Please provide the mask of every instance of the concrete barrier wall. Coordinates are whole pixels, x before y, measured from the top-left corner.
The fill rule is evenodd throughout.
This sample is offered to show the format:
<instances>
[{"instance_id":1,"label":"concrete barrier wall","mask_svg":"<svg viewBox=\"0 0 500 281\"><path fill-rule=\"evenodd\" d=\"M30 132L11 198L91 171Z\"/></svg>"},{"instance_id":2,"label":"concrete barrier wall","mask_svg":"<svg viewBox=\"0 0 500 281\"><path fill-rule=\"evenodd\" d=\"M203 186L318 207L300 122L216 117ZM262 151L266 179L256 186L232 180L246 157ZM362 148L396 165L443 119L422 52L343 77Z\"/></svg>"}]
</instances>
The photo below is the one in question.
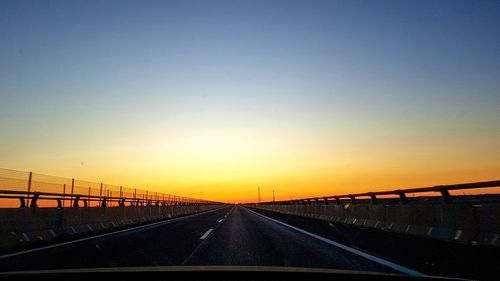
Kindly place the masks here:
<instances>
[{"instance_id":1,"label":"concrete barrier wall","mask_svg":"<svg viewBox=\"0 0 500 281\"><path fill-rule=\"evenodd\" d=\"M101 207L77 208L65 208L61 209L51 208L6 208L0 209L0 250L4 250L42 240L49 240L61 237L98 231L125 226L131 226L135 224L155 221L204 211L222 207L222 205L194 205L192 206L151 206L143 207L135 206L99 208Z\"/></svg>"},{"instance_id":2,"label":"concrete barrier wall","mask_svg":"<svg viewBox=\"0 0 500 281\"><path fill-rule=\"evenodd\" d=\"M370 228L437 239L470 244L479 244L500 247L500 204L484 204L478 205L456 204L430 205L407 205L357 204L335 205L312 205L253 205L253 207L275 212L295 215L337 223Z\"/></svg>"}]
</instances>

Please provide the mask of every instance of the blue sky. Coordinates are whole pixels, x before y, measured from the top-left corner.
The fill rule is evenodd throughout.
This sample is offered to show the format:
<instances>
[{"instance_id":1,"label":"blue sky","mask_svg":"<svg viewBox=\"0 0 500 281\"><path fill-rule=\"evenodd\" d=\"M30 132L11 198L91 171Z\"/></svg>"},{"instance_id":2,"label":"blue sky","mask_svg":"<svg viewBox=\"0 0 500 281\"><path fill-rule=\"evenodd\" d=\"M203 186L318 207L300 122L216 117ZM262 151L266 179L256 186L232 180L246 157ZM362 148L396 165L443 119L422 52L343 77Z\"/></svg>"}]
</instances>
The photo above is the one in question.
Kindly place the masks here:
<instances>
[{"instance_id":1,"label":"blue sky","mask_svg":"<svg viewBox=\"0 0 500 281\"><path fill-rule=\"evenodd\" d=\"M296 142L288 148L301 150L305 158L300 160L322 158L351 144L365 155L371 155L376 143L402 147L409 143L408 152L420 145L435 146L436 151L448 146L462 152L479 144L494 155L500 155L500 112L500 1L6 1L0 1L0 127L2 131L0 151L5 167L90 176L98 170L104 178L109 173L97 164L121 154L109 152L118 146L132 153L129 161L154 161L137 155L159 152L147 150L184 134L204 139L211 135L247 133L255 137L251 146L267 145L261 138L290 139ZM342 153L334 153L335 160L325 166L357 162ZM100 168L83 172L79 164L83 161ZM480 160L472 160L456 169L466 169ZM498 166L487 161L485 168L497 170ZM447 156L456 162L462 159L453 153ZM407 157L418 157L418 153L401 152ZM127 172L140 168L127 166ZM429 138L435 138L439 144L429 142ZM421 166L433 163L428 158ZM395 157L394 166L403 159ZM113 171L113 179L121 173ZM310 147L320 150L312 153ZM137 178L130 181L141 183Z\"/></svg>"}]
</instances>

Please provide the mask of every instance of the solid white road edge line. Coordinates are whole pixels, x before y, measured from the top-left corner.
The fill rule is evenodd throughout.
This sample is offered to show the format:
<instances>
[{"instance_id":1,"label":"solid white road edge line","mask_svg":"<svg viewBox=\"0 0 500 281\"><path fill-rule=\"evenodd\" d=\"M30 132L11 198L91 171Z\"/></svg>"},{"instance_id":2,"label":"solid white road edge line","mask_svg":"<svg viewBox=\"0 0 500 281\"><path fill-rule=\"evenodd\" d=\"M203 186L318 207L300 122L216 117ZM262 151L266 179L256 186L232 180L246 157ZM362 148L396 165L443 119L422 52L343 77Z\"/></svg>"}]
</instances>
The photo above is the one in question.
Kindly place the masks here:
<instances>
[{"instance_id":1,"label":"solid white road edge line","mask_svg":"<svg viewBox=\"0 0 500 281\"><path fill-rule=\"evenodd\" d=\"M385 260L381 258L347 246L340 243L320 236L307 231L288 224L266 216L249 209L245 208L249 211L257 215L272 221L290 228L307 235L344 250L360 256L372 261L406 274L413 276L417 276L422 277L427 275L422 273L408 268L389 261Z\"/></svg>"},{"instance_id":2,"label":"solid white road edge line","mask_svg":"<svg viewBox=\"0 0 500 281\"><path fill-rule=\"evenodd\" d=\"M167 221L162 221L145 225L125 229L113 232L98 235L80 239L47 246L18 252L2 255L0 257L2 259L25 254L35 252L67 245L85 241L103 237L117 234L125 232L141 230L142 229L153 228L159 225L172 223L178 221L198 216L203 214L207 214L223 208L218 208L216 209L210 210L197 213L181 217L165 220Z\"/></svg>"}]
</instances>

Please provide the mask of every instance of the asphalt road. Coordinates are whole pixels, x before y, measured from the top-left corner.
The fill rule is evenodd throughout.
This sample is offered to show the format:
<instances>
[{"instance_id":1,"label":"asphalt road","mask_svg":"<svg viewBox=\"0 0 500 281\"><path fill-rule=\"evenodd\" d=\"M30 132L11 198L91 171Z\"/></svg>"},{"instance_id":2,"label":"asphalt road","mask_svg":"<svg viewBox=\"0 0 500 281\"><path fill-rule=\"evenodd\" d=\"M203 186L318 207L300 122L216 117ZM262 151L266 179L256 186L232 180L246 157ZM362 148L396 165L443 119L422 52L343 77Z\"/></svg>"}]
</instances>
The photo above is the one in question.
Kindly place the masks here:
<instances>
[{"instance_id":1,"label":"asphalt road","mask_svg":"<svg viewBox=\"0 0 500 281\"><path fill-rule=\"evenodd\" d=\"M196 249L201 242L200 238L208 228L212 228L218 224L218 220L228 213L231 207L224 208L173 219L143 227L83 240L46 249L12 256L0 256L0 271L76 268L83 268L129 266L143 266L176 265L182 264L187 257Z\"/></svg>"},{"instance_id":2,"label":"asphalt road","mask_svg":"<svg viewBox=\"0 0 500 281\"><path fill-rule=\"evenodd\" d=\"M257 210L259 213L277 220L314 233L320 236L353 248L362 249L364 253L369 253L429 275L477 279L483 280L497 280L500 275L500 249L495 247L479 246L474 246L402 234L388 232L367 228L362 228L343 224L339 224L297 216L261 210Z\"/></svg>"},{"instance_id":3,"label":"asphalt road","mask_svg":"<svg viewBox=\"0 0 500 281\"><path fill-rule=\"evenodd\" d=\"M300 217L253 209L237 205L155 223L87 238L0 256L0 271L41 270L47 269L189 265L226 265L296 267L321 268L400 273L412 275L427 274L447 276L476 277L487 277L498 273L498 250L486 249L426 240L403 235L396 235L364 229L358 229Z\"/></svg>"},{"instance_id":4,"label":"asphalt road","mask_svg":"<svg viewBox=\"0 0 500 281\"><path fill-rule=\"evenodd\" d=\"M0 271L9 271L53 269L135 266L187 265L236 265L313 267L385 272L398 272L398 270L384 264L338 247L262 216L242 206L234 206L174 219L138 228L98 236L38 249L6 255L0 257Z\"/></svg>"},{"instance_id":5,"label":"asphalt road","mask_svg":"<svg viewBox=\"0 0 500 281\"><path fill-rule=\"evenodd\" d=\"M385 266L339 248L285 226L261 216L255 212L243 207L237 206L232 209L230 213L214 230L209 239L202 242L199 246L185 262L186 265L203 265L207 264L220 265L244 265L328 268L384 272L397 272Z\"/></svg>"}]
</instances>

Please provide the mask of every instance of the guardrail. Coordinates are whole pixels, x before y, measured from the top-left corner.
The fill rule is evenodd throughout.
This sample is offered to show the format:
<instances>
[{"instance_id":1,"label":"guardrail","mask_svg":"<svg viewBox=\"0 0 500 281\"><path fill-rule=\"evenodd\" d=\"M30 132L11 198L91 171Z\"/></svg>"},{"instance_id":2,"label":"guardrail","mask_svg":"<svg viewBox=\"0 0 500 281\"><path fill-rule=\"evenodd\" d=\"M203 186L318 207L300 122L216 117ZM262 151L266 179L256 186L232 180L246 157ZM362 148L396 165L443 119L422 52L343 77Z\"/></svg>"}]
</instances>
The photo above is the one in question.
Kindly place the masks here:
<instances>
[{"instance_id":1,"label":"guardrail","mask_svg":"<svg viewBox=\"0 0 500 281\"><path fill-rule=\"evenodd\" d=\"M307 198L290 200L278 201L271 201L258 203L264 205L309 205L314 203L318 205L322 203L326 205L333 201L340 206L343 199L348 199L351 204L356 204L358 197L369 197L372 204L378 204L380 200L377 196L392 195L399 199L399 204L407 204L409 201L407 195L405 194L414 193L439 192L443 203L448 204L453 203L453 197L449 191L456 190L474 189L483 188L500 187L500 180L493 181L469 183L448 185L442 185L429 187L402 189L388 191L370 192L351 194L338 195Z\"/></svg>"},{"instance_id":2,"label":"guardrail","mask_svg":"<svg viewBox=\"0 0 500 281\"><path fill-rule=\"evenodd\" d=\"M481 182L394 190L307 198L296 200L291 200L254 204L250 206L268 211L325 221L329 223L364 229L389 232L473 245L480 245L500 247L500 196L499 192L500 181ZM483 194L470 195L463 195L451 191L466 189L481 189ZM496 194L486 194L486 188L490 188ZM412 193L419 196L410 197ZM429 196L429 192L435 196Z\"/></svg>"},{"instance_id":3,"label":"guardrail","mask_svg":"<svg viewBox=\"0 0 500 281\"><path fill-rule=\"evenodd\" d=\"M0 199L5 199L18 200L20 208L37 208L41 201L49 202L47 206L61 209L66 206L73 207L80 207L80 202L84 208L92 206L97 207L124 206L127 204L130 206L170 206L207 205L222 204L217 202L155 192L133 188L79 180L72 178L66 178L51 176L29 172L25 172L0 168Z\"/></svg>"}]
</instances>

